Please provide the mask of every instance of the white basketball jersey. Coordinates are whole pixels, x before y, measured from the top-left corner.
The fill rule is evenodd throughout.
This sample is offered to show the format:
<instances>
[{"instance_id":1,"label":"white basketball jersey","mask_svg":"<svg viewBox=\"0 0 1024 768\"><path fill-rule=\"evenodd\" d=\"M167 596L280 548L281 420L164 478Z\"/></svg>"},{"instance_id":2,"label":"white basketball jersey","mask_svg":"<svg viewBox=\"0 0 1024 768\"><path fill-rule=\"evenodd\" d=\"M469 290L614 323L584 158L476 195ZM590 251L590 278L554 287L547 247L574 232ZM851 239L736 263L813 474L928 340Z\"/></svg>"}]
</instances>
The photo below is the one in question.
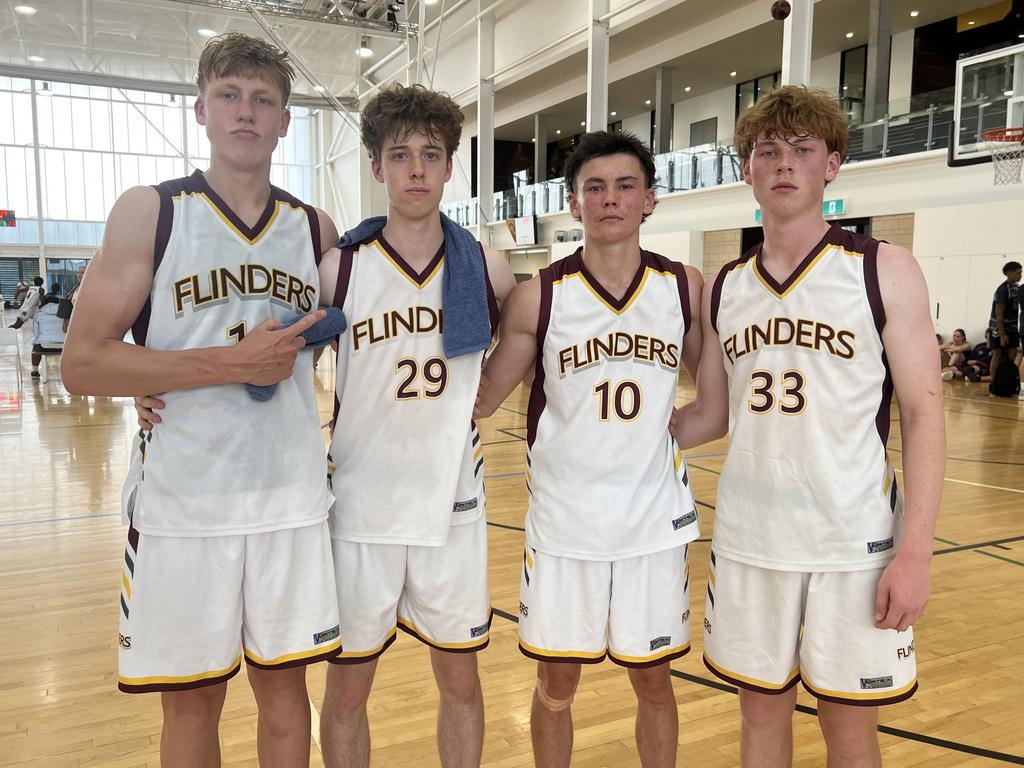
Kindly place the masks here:
<instances>
[{"instance_id":1,"label":"white basketball jersey","mask_svg":"<svg viewBox=\"0 0 1024 768\"><path fill-rule=\"evenodd\" d=\"M697 516L684 461L667 429L675 399L684 337L690 321L688 285L683 265L643 250L637 275L620 301L611 296L586 269L580 250L540 271L541 303L537 334L539 352L528 412L527 484L530 501L526 524L527 541L538 550L557 556L590 560L617 560L680 546L699 537Z\"/></svg>"},{"instance_id":2,"label":"white basketball jersey","mask_svg":"<svg viewBox=\"0 0 1024 768\"><path fill-rule=\"evenodd\" d=\"M878 241L833 226L784 283L777 283L762 266L760 246L722 269L713 288L711 317L720 339L729 382L730 432L728 454L719 484L713 541L716 553L745 563L783 570L854 570L881 567L893 556L901 503L894 472L886 457L892 385L881 337L885 319L877 278Z\"/></svg>"},{"instance_id":3,"label":"white basketball jersey","mask_svg":"<svg viewBox=\"0 0 1024 768\"><path fill-rule=\"evenodd\" d=\"M342 307L350 325L338 350L335 427L331 447L333 493L337 500L331 512L332 537L349 541L429 546L445 544L450 526L479 519L484 507L482 447L472 414L480 379L483 351L447 359L443 348L442 289L445 265L443 247L420 275L379 234L375 240L343 253L334 305ZM497 305L487 280L492 330L497 325Z\"/></svg>"},{"instance_id":4,"label":"white basketball jersey","mask_svg":"<svg viewBox=\"0 0 1024 768\"><path fill-rule=\"evenodd\" d=\"M167 405L149 440L136 440L134 457L145 461L136 469L137 479L131 514L136 529L149 535L194 536L247 534L310 525L325 520L330 499L325 479L326 462L312 377L312 351L299 352L292 377L279 383L273 399L258 403L238 384L201 387L160 395ZM318 307L320 236L316 211L275 187L260 221L250 229L220 199L198 171L190 177L162 183L156 187L161 197L151 297L132 329L136 343L164 351L232 345L267 318L283 321L311 312Z\"/></svg>"}]
</instances>

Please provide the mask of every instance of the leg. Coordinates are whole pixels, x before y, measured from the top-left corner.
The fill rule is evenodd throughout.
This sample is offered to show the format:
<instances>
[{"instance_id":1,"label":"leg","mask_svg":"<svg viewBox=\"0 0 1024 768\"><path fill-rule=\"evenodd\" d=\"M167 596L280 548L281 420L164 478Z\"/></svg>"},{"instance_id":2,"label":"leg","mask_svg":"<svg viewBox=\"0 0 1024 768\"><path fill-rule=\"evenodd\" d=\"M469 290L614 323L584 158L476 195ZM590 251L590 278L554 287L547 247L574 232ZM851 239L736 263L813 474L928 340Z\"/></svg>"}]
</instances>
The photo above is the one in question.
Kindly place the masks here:
<instances>
[{"instance_id":1,"label":"leg","mask_svg":"<svg viewBox=\"0 0 1024 768\"><path fill-rule=\"evenodd\" d=\"M567 768L570 763L573 740L573 729L571 713L571 705L581 672L581 664L575 663L538 662L538 679L532 702L530 726L536 768Z\"/></svg>"},{"instance_id":2,"label":"leg","mask_svg":"<svg viewBox=\"0 0 1024 768\"><path fill-rule=\"evenodd\" d=\"M743 768L788 768L792 763L793 750L792 741L792 716L798 691L795 686L778 695L764 694L740 688L739 695L742 719L741 732L741 764Z\"/></svg>"},{"instance_id":3,"label":"leg","mask_svg":"<svg viewBox=\"0 0 1024 768\"><path fill-rule=\"evenodd\" d=\"M328 668L326 690L321 719L321 745L325 766L329 768L365 768L369 767L370 739L366 708L377 664L376 659L368 662L355 664L330 664Z\"/></svg>"},{"instance_id":4,"label":"leg","mask_svg":"<svg viewBox=\"0 0 1024 768\"><path fill-rule=\"evenodd\" d=\"M484 729L483 697L477 667L476 653L453 653L431 648L431 662L434 675L440 694L440 702L437 724L437 739L441 765L445 768L478 768L481 760Z\"/></svg>"},{"instance_id":5,"label":"leg","mask_svg":"<svg viewBox=\"0 0 1024 768\"><path fill-rule=\"evenodd\" d=\"M226 692L226 682L215 685L191 690L161 693L163 724L160 745L162 768L217 768L221 765L218 734L218 726Z\"/></svg>"},{"instance_id":6,"label":"leg","mask_svg":"<svg viewBox=\"0 0 1024 768\"><path fill-rule=\"evenodd\" d=\"M676 763L678 735L678 714L674 692L669 672L668 662L653 667L638 669L629 669L629 678L637 698L638 706L635 733L642 766L646 768L672 768Z\"/></svg>"},{"instance_id":7,"label":"leg","mask_svg":"<svg viewBox=\"0 0 1024 768\"><path fill-rule=\"evenodd\" d=\"M827 768L881 768L882 764L877 735L878 708L847 705L818 700L819 722L826 742L828 755Z\"/></svg>"},{"instance_id":8,"label":"leg","mask_svg":"<svg viewBox=\"0 0 1024 768\"><path fill-rule=\"evenodd\" d=\"M249 665L246 671L258 705L257 747L260 765L264 768L272 768L278 766L309 766L311 717L310 704L306 688L304 666L282 669L262 669Z\"/></svg>"}]
</instances>

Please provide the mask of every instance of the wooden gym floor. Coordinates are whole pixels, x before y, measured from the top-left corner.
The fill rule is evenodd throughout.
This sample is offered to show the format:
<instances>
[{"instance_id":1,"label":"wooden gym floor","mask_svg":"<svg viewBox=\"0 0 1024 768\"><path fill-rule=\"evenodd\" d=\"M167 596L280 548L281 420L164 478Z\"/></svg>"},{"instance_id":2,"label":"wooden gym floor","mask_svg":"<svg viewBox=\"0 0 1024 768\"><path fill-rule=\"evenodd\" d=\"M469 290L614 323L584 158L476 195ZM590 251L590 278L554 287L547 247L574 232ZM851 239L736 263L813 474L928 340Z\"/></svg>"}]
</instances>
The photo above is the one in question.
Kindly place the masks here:
<instances>
[{"instance_id":1,"label":"wooden gym floor","mask_svg":"<svg viewBox=\"0 0 1024 768\"><path fill-rule=\"evenodd\" d=\"M157 695L127 696L116 691L117 604L124 533L119 521L119 499L135 417L130 400L70 397L61 385L53 359L48 384L29 379L28 334L22 334L22 381L11 349L0 348L0 608L0 766L157 766L161 710ZM984 384L943 383L949 458L935 546L930 606L915 631L920 690L911 700L882 710L880 739L886 766L1024 766L1024 402L988 398ZM479 657L486 707L485 766L531 766L528 719L535 669L517 650L515 626L526 498L524 483L526 397L518 390L494 416L482 423L487 477L491 591L495 613L491 644ZM695 640L693 652L672 665L680 718L680 765L714 768L738 764L738 713L735 692L712 677L699 660L710 532L724 440L691 452L688 459L705 537L690 549ZM382 659L370 705L374 766L435 766L434 719L436 699L426 649L403 633ZM607 662L585 669L574 709L576 729L574 767L638 766L633 735L634 700L623 670ZM221 729L224 765L255 765L255 708L243 674L231 681ZM801 690L795 721L796 765L807 768L825 765L811 698ZM318 374L323 421L329 418L333 371L326 359ZM324 665L317 665L308 674L311 702L317 712L323 699ZM900 432L895 408L890 453L900 461ZM681 381L679 401L693 396L692 383ZM314 737L312 765L323 765Z\"/></svg>"}]
</instances>

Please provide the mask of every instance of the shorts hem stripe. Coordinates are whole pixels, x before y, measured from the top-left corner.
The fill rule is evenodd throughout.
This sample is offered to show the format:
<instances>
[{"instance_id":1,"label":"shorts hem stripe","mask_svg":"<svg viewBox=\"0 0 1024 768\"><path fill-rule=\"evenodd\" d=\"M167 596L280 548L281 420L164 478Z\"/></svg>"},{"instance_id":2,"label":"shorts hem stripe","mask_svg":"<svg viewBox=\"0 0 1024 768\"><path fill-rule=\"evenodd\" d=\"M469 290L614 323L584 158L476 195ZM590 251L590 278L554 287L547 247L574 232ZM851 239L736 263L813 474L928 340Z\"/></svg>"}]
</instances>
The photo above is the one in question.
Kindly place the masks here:
<instances>
[{"instance_id":1,"label":"shorts hem stripe","mask_svg":"<svg viewBox=\"0 0 1024 768\"><path fill-rule=\"evenodd\" d=\"M573 651L568 652L548 651L527 645L520 641L518 645L521 653L530 658L543 662L566 663L596 664L601 662L607 657L607 651L602 651L596 655Z\"/></svg>"},{"instance_id":2,"label":"shorts hem stripe","mask_svg":"<svg viewBox=\"0 0 1024 768\"><path fill-rule=\"evenodd\" d=\"M126 678L118 676L118 689L124 693L135 694L153 692L167 692L191 690L223 683L235 676L241 668L241 656L229 670L223 670L205 674L178 677L166 676L157 676L142 678Z\"/></svg>"},{"instance_id":3,"label":"shorts hem stripe","mask_svg":"<svg viewBox=\"0 0 1024 768\"><path fill-rule=\"evenodd\" d=\"M342 651L331 657L327 658L328 662L334 664L356 664L363 663L375 660L381 656L394 642L397 636L396 628L392 628L388 636L382 645L369 651ZM345 643L342 640L342 649Z\"/></svg>"},{"instance_id":4,"label":"shorts hem stripe","mask_svg":"<svg viewBox=\"0 0 1024 768\"><path fill-rule=\"evenodd\" d=\"M490 637L489 633L493 618L493 609L489 607L486 624L487 628L487 634L474 640L464 643L442 643L428 637L418 630L412 622L399 616L397 624L398 628L425 644L440 651L455 653L470 653L482 650L489 644Z\"/></svg>"},{"instance_id":5,"label":"shorts hem stripe","mask_svg":"<svg viewBox=\"0 0 1024 768\"><path fill-rule=\"evenodd\" d=\"M856 706L880 706L899 703L908 699L914 695L918 689L918 682L916 677L911 683L899 690L886 692L880 695L834 692L835 691L824 692L818 691L805 680L801 681L805 689L812 695L821 700L840 704Z\"/></svg>"},{"instance_id":6,"label":"shorts hem stripe","mask_svg":"<svg viewBox=\"0 0 1024 768\"><path fill-rule=\"evenodd\" d=\"M801 679L799 669L794 670L790 679L781 685L777 685L741 676L736 673L729 673L712 662L705 651L703 655L703 661L708 670L721 679L738 687L755 692L773 695L781 695L797 684Z\"/></svg>"},{"instance_id":7,"label":"shorts hem stripe","mask_svg":"<svg viewBox=\"0 0 1024 768\"><path fill-rule=\"evenodd\" d=\"M341 641L337 640L326 647L314 649L304 652L286 655L273 660L266 660L260 659L246 651L244 652L247 665L262 669L282 669L308 665L329 659L338 655L342 650Z\"/></svg>"},{"instance_id":8,"label":"shorts hem stripe","mask_svg":"<svg viewBox=\"0 0 1024 768\"><path fill-rule=\"evenodd\" d=\"M682 657L691 651L691 644L688 642L682 646L667 651L647 658L618 656L614 652L609 649L607 652L608 658L613 662L621 666L631 668L646 668L669 662Z\"/></svg>"}]
</instances>

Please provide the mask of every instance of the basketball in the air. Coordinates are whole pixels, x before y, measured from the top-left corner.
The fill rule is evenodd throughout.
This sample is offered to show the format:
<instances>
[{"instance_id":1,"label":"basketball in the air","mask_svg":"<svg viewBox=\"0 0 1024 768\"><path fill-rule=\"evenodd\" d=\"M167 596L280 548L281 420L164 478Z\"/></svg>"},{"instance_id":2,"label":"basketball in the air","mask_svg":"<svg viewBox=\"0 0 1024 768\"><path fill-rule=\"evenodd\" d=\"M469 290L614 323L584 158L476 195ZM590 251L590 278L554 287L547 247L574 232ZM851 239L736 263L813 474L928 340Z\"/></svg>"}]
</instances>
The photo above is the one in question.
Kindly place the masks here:
<instances>
[{"instance_id":1,"label":"basketball in the air","mask_svg":"<svg viewBox=\"0 0 1024 768\"><path fill-rule=\"evenodd\" d=\"M771 15L776 20L785 20L790 14L792 9L790 3L786 0L776 0L772 3L771 10Z\"/></svg>"}]
</instances>

